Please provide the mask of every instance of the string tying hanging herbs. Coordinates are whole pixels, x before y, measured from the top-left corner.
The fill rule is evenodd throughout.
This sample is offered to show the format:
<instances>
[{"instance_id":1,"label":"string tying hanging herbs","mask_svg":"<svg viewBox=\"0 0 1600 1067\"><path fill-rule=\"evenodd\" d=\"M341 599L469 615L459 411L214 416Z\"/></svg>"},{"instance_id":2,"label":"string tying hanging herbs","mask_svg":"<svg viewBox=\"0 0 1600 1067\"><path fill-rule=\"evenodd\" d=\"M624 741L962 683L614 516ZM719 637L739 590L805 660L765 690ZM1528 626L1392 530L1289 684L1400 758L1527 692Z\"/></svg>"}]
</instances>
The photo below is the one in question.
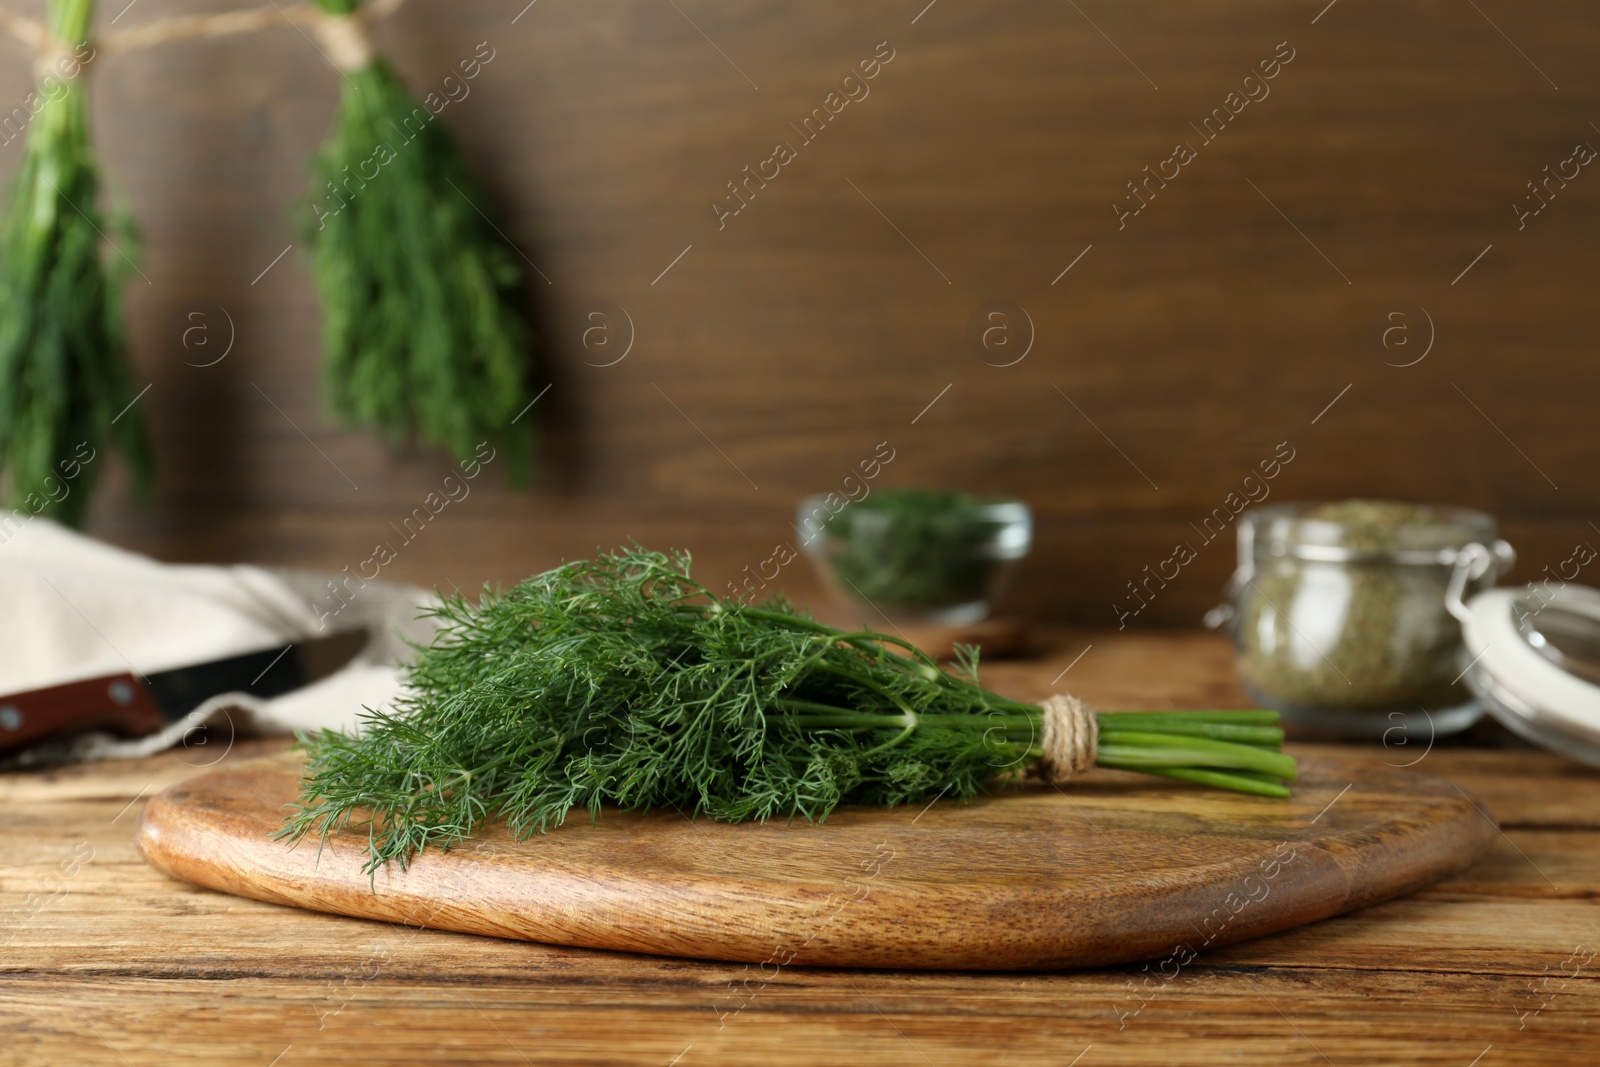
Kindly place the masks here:
<instances>
[{"instance_id":1,"label":"string tying hanging herbs","mask_svg":"<svg viewBox=\"0 0 1600 1067\"><path fill-rule=\"evenodd\" d=\"M37 92L28 99L27 145L0 215L0 460L6 504L31 515L48 514L70 525L81 525L93 483L105 464L93 462L109 442L119 448L132 470L136 487L147 495L153 479L153 463L128 362L118 294L126 274L132 270L133 236L126 219L110 224L99 208L100 172L90 148L83 70L95 54L88 40L94 0L50 0L47 26L40 29Z\"/></svg>"},{"instance_id":2,"label":"string tying hanging herbs","mask_svg":"<svg viewBox=\"0 0 1600 1067\"><path fill-rule=\"evenodd\" d=\"M1286 797L1296 763L1282 752L1276 711L1094 713L1070 698L1053 698L1042 707L1006 698L979 687L977 652L963 649L958 677L909 644L881 633L837 631L797 612L780 598L751 609L721 601L690 576L689 556L630 549L560 566L470 606L460 595L442 601L438 636L408 671L408 689L393 712L368 711L356 737L328 731L301 739L310 752L299 803L279 835L292 841L354 829L368 832L370 871L424 849L458 844L489 818L503 818L519 838L561 826L571 808L671 809L728 821L826 817L840 803L887 805L973 798L992 780L1031 773L1058 782L1094 763L1269 797Z\"/></svg>"},{"instance_id":3,"label":"string tying hanging herbs","mask_svg":"<svg viewBox=\"0 0 1600 1067\"><path fill-rule=\"evenodd\" d=\"M326 15L313 25L322 51L342 70L343 90L334 130L313 161L314 183L302 211L324 312L324 392L329 407L349 424L375 428L396 442L414 437L466 459L486 440L508 453L513 478L525 475L533 420L519 418L528 406L531 337L517 300L523 274L518 254L484 213L488 206L458 147L432 109L412 96L384 60L373 55L357 0L313 0Z\"/></svg>"}]
</instances>

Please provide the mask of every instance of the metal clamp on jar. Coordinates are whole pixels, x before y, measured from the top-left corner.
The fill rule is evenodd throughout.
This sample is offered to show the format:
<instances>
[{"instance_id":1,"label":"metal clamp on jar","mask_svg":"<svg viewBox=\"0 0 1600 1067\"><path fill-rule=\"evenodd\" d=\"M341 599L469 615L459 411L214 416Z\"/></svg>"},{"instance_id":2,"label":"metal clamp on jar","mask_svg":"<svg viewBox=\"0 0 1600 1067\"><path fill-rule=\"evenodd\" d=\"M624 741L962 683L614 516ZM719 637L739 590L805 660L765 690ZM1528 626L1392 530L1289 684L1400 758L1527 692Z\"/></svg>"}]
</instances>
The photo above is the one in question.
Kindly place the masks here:
<instances>
[{"instance_id":1,"label":"metal clamp on jar","mask_svg":"<svg viewBox=\"0 0 1600 1067\"><path fill-rule=\"evenodd\" d=\"M1462 731L1482 715L1484 703L1464 684L1463 630L1449 603L1454 582L1467 595L1486 590L1516 559L1510 544L1496 538L1495 520L1480 511L1354 499L1336 504L1288 504L1245 511L1238 521L1238 565L1226 592L1227 602L1207 615L1207 625L1233 633L1243 685L1262 706L1279 710L1285 719L1325 734L1376 739L1398 728L1420 738Z\"/></svg>"},{"instance_id":2,"label":"metal clamp on jar","mask_svg":"<svg viewBox=\"0 0 1600 1067\"><path fill-rule=\"evenodd\" d=\"M1479 546L1468 546L1447 595L1448 608L1462 622L1465 638L1465 679L1501 724L1528 740L1590 765L1600 766L1600 591L1561 580L1523 589L1491 589L1468 596L1471 575L1489 566Z\"/></svg>"}]
</instances>

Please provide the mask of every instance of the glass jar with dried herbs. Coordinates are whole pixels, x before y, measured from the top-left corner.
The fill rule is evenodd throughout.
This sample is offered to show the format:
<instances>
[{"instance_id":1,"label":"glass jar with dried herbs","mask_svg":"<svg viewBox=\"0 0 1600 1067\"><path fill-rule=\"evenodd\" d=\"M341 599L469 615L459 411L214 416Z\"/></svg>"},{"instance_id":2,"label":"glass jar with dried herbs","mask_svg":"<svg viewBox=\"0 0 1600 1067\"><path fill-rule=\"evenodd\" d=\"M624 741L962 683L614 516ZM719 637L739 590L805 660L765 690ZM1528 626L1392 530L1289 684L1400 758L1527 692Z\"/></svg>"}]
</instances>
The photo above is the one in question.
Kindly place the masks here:
<instances>
[{"instance_id":1,"label":"glass jar with dried herbs","mask_svg":"<svg viewBox=\"0 0 1600 1067\"><path fill-rule=\"evenodd\" d=\"M1031 510L1019 500L979 498L960 491L900 488L879 490L857 501L828 506L836 497L811 496L801 506L796 523L805 551L816 561L824 579L846 600L864 603L898 618L962 626L985 617L1011 566L1029 552L1032 535Z\"/></svg>"},{"instance_id":2,"label":"glass jar with dried herbs","mask_svg":"<svg viewBox=\"0 0 1600 1067\"><path fill-rule=\"evenodd\" d=\"M1286 719L1321 732L1350 737L1393 737L1396 730L1420 745L1425 739L1465 729L1482 714L1482 705L1460 680L1464 669L1461 626L1446 608L1446 594L1457 563L1471 544L1487 550L1488 566L1468 581L1467 593L1489 587L1515 558L1509 545L1497 539L1494 518L1475 510L1357 499L1334 503L1280 505L1246 511L1238 521L1239 559L1227 604L1207 619L1214 625L1226 622L1234 633L1242 682L1260 704L1280 710Z\"/></svg>"}]
</instances>

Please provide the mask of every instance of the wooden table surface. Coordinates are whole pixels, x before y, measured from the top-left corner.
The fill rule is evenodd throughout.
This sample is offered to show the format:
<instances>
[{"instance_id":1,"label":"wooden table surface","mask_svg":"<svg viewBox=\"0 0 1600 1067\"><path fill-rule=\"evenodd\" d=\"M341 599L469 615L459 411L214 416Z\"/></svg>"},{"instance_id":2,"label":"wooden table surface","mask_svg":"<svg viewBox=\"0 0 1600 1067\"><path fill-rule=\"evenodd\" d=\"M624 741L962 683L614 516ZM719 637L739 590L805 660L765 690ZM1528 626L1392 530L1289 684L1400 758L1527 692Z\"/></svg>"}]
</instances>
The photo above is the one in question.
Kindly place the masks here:
<instances>
[{"instance_id":1,"label":"wooden table surface","mask_svg":"<svg viewBox=\"0 0 1600 1067\"><path fill-rule=\"evenodd\" d=\"M1185 966L1136 965L1075 973L991 974L780 969L647 957L488 939L314 914L218 894L165 879L139 860L131 835L142 798L215 762L281 749L282 741L211 742L147 759L0 778L0 1063L278 1065L313 1063L850 1064L1329 1064L1422 1063L1458 1067L1597 1061L1600 1036L1600 773L1540 752L1482 747L1477 746L1393 737L1390 745L1339 750L1449 778L1482 796L1504 829L1488 856L1459 875L1420 893L1311 926L1203 954ZM1241 706L1225 645L1212 636L1049 633L1039 658L992 665L986 683L1020 698L1039 698L1057 682L1104 708Z\"/></svg>"}]
</instances>

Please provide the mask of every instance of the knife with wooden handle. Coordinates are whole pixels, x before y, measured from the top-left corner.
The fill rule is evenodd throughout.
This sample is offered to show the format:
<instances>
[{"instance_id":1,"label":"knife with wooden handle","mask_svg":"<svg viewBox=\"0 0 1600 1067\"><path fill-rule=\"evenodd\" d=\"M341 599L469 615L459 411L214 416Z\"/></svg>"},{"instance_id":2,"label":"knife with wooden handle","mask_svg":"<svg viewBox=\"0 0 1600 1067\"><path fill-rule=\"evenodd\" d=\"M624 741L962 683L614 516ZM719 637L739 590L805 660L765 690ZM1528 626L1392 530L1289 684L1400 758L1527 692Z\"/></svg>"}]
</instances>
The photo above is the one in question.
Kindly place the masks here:
<instances>
[{"instance_id":1,"label":"knife with wooden handle","mask_svg":"<svg viewBox=\"0 0 1600 1067\"><path fill-rule=\"evenodd\" d=\"M156 733L168 724L180 720L211 697L225 693L243 693L262 698L276 697L324 677L348 663L367 644L367 630L353 630L146 675L123 672L0 696L0 756L49 738L94 729L130 738Z\"/></svg>"}]
</instances>

